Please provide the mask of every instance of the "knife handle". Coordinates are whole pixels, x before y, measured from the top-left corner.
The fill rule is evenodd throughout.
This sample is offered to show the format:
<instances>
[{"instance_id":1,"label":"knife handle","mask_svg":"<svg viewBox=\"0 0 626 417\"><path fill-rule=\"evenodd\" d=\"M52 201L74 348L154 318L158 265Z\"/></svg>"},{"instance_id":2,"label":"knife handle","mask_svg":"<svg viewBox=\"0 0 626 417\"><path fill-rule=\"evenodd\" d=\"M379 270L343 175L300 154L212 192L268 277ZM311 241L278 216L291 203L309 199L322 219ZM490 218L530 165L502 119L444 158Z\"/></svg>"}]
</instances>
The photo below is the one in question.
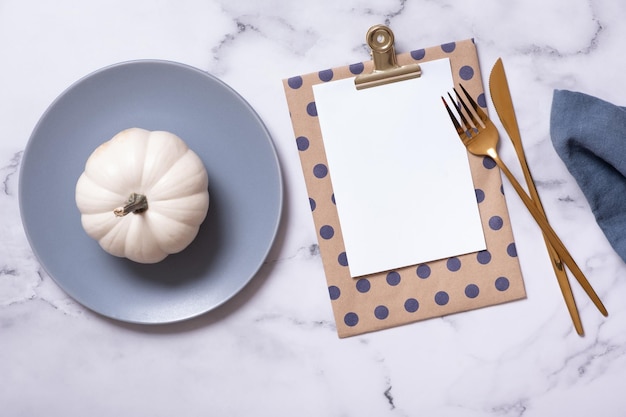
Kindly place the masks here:
<instances>
[{"instance_id":1,"label":"knife handle","mask_svg":"<svg viewBox=\"0 0 626 417\"><path fill-rule=\"evenodd\" d=\"M582 336L584 332L580 316L566 272L560 257L544 233L543 236L556 277L567 308L577 334ZM519 160L531 199L534 203L542 215L546 217L545 211L542 204L526 159L524 150L521 144L521 138L517 140L512 140L513 145Z\"/></svg>"},{"instance_id":2,"label":"knife handle","mask_svg":"<svg viewBox=\"0 0 626 417\"><path fill-rule=\"evenodd\" d=\"M604 316L608 316L608 312L597 294L580 269L573 258L544 215L539 210L535 204L510 171L498 156L494 148L488 155L494 160L501 170L507 177L533 217L554 249L559 255L596 306Z\"/></svg>"}]
</instances>

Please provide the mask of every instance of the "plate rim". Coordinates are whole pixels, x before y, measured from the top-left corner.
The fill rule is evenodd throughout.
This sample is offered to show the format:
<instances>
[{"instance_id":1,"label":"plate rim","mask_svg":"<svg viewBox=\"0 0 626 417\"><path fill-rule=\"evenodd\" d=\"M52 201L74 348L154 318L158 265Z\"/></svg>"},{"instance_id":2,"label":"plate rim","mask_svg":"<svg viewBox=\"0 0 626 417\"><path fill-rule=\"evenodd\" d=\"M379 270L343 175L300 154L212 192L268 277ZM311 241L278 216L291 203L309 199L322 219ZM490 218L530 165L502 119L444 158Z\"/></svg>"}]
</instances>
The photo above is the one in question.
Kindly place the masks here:
<instances>
[{"instance_id":1,"label":"plate rim","mask_svg":"<svg viewBox=\"0 0 626 417\"><path fill-rule=\"evenodd\" d=\"M261 117L248 101L230 85L214 75L191 65L171 60L150 58L127 60L107 65L90 72L77 79L62 90L50 103L39 117L30 134L21 158L18 179L18 204L21 223L29 245L39 265L59 288L77 303L100 316L124 323L152 326L182 322L207 314L225 304L238 294L256 277L263 266L267 262L267 258L274 246L283 220L285 193L283 170L273 137ZM278 198L276 202L275 220L261 256L261 261L253 268L248 277L242 279L232 292L215 303L194 313L170 319L160 320L143 320L122 318L113 314L99 311L86 303L66 288L63 281L50 272L49 265L43 262L30 231L24 213L24 195L23 180L25 173L24 164L40 130L60 101L87 81L96 76L123 67L135 65L154 65L167 66L192 72L224 89L245 108L264 134L264 141L269 147L274 165Z\"/></svg>"}]
</instances>

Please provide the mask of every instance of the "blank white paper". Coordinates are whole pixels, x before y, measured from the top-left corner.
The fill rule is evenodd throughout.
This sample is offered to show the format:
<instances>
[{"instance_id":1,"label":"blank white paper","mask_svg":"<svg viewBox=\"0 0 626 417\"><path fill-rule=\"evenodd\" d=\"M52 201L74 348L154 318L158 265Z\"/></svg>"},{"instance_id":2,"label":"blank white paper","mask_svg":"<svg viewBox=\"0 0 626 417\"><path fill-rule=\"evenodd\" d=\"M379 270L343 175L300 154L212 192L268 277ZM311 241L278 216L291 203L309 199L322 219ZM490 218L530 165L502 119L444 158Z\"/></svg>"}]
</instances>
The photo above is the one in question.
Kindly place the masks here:
<instances>
[{"instance_id":1,"label":"blank white paper","mask_svg":"<svg viewBox=\"0 0 626 417\"><path fill-rule=\"evenodd\" d=\"M421 63L422 77L357 91L352 78L315 85L313 90L351 276L356 277L483 250L486 246L466 151L459 138L441 101L441 96L452 90L453 84L449 59Z\"/></svg>"}]
</instances>

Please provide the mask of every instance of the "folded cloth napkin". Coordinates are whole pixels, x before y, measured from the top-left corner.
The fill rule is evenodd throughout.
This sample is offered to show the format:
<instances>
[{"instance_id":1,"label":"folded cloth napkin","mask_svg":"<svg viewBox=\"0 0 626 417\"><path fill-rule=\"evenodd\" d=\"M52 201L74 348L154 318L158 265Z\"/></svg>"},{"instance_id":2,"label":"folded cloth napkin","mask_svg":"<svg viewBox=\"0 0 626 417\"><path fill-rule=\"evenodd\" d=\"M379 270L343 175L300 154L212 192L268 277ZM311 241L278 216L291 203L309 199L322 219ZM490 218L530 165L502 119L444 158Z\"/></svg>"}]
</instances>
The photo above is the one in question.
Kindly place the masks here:
<instances>
[{"instance_id":1,"label":"folded cloth napkin","mask_svg":"<svg viewBox=\"0 0 626 417\"><path fill-rule=\"evenodd\" d=\"M616 252L626 261L626 109L586 94L564 90L554 90L550 124L550 134L554 147L572 175L576 180L588 201L598 223Z\"/></svg>"}]
</instances>

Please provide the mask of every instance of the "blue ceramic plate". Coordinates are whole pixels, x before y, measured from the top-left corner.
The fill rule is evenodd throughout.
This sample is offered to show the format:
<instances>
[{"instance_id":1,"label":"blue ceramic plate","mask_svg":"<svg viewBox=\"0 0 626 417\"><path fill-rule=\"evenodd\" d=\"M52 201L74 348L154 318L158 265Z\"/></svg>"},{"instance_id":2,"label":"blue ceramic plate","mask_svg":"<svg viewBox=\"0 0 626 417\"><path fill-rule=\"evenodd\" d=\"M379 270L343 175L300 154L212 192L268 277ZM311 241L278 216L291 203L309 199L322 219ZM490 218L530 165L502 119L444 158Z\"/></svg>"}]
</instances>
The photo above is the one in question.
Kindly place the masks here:
<instances>
[{"instance_id":1,"label":"blue ceramic plate","mask_svg":"<svg viewBox=\"0 0 626 417\"><path fill-rule=\"evenodd\" d=\"M274 240L280 220L283 194L280 166L270 135L254 110L232 89L207 73L179 63L149 60L123 63L104 68L78 81L63 93L47 110L37 125L25 150L20 174L19 197L22 220L31 246L46 271L65 292L85 306L105 316L126 322L150 324L176 322L208 312L230 299L252 279L264 262ZM131 127L170 131L181 137L204 161L209 177L210 209L198 235L189 247L157 264L145 265L109 255L83 231L75 201L75 185L88 157L96 147L122 130Z\"/></svg>"}]
</instances>

